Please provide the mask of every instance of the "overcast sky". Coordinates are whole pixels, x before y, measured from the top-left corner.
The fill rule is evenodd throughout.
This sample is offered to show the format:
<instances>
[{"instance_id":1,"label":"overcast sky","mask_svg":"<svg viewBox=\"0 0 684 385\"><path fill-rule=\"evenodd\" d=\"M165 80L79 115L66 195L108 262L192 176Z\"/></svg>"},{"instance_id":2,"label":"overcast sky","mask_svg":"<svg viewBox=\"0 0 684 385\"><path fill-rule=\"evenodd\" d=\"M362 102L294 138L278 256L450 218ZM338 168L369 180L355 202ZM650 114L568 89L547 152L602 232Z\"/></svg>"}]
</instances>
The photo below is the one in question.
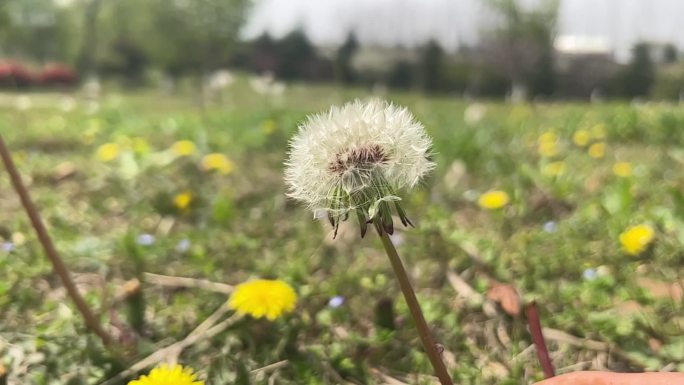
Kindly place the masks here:
<instances>
[{"instance_id":1,"label":"overcast sky","mask_svg":"<svg viewBox=\"0 0 684 385\"><path fill-rule=\"evenodd\" d=\"M321 44L336 44L343 40L349 30L354 29L362 42L372 44L405 45L409 46L420 44L431 37L437 38L445 48L454 49L463 43L470 44L475 43L491 11L483 4L485 0L257 0L257 4L245 30L245 36L252 37L267 31L276 36L281 36L300 25L314 42ZM674 42L680 49L684 49L684 0L561 0L560 19L560 33L605 38L620 60L628 58L631 45L640 40ZM539 0L524 0L529 3Z\"/></svg>"}]
</instances>

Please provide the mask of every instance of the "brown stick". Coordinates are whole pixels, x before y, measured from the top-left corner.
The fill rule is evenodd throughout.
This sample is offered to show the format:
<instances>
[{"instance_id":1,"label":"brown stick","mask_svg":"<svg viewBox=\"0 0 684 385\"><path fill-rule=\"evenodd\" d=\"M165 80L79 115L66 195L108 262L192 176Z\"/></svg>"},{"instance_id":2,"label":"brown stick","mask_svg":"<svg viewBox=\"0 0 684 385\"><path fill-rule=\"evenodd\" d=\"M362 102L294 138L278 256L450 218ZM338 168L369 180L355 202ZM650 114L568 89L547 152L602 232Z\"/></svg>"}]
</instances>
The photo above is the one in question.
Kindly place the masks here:
<instances>
[{"instance_id":1,"label":"brown stick","mask_svg":"<svg viewBox=\"0 0 684 385\"><path fill-rule=\"evenodd\" d=\"M550 378L555 376L555 372L550 358L542 330L537 307L535 302L531 302L527 307L526 311L530 332L537 352L538 358L542 367L545 377L546 378Z\"/></svg>"},{"instance_id":2,"label":"brown stick","mask_svg":"<svg viewBox=\"0 0 684 385\"><path fill-rule=\"evenodd\" d=\"M60 278L68 294L75 304L84 319L86 326L100 338L105 346L112 346L113 340L109 334L104 330L95 316L79 292L71 277L65 264L59 255L45 227L38 211L30 197L29 193L22 181L21 177L13 161L10 153L1 135L0 138L0 155L14 187L43 247L48 258L52 264L55 272Z\"/></svg>"},{"instance_id":3,"label":"brown stick","mask_svg":"<svg viewBox=\"0 0 684 385\"><path fill-rule=\"evenodd\" d=\"M452 379L448 373L440 354L434 341L411 284L400 258L393 244L381 225L376 224L376 228L379 234L386 252L388 256L411 314L416 325L420 338L437 377L442 385L453 385Z\"/></svg>"}]
</instances>

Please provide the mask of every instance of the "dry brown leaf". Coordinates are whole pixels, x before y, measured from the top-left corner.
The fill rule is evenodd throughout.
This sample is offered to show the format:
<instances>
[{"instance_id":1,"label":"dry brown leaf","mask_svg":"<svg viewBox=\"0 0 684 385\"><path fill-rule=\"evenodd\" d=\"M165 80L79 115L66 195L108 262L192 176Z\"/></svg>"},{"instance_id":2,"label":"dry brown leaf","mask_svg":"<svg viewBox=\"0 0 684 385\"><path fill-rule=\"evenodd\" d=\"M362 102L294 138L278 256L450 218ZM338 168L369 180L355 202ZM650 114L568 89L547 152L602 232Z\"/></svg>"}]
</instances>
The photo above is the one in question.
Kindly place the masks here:
<instances>
[{"instance_id":1,"label":"dry brown leaf","mask_svg":"<svg viewBox=\"0 0 684 385\"><path fill-rule=\"evenodd\" d=\"M496 284L487 292L487 298L499 304L506 313L512 316L519 316L521 309L521 300L516 288L509 284Z\"/></svg>"}]
</instances>

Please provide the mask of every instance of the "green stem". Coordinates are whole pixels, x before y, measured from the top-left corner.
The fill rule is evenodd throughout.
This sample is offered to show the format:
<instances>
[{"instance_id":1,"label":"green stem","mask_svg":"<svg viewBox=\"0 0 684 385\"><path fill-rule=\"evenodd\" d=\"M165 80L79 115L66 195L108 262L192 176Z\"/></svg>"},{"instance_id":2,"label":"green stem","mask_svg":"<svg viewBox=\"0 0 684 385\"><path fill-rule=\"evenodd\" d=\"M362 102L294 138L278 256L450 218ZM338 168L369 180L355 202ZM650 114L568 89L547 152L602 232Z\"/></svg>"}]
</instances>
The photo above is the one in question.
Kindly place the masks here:
<instances>
[{"instance_id":1,"label":"green stem","mask_svg":"<svg viewBox=\"0 0 684 385\"><path fill-rule=\"evenodd\" d=\"M387 233L384 230L382 223L379 223L376 217L375 225L383 244L385 250L389 258L400 287L416 326L420 338L437 377L442 385L453 385L452 379L448 373L444 363L438 350L423 314L405 269L397 252Z\"/></svg>"}]
</instances>

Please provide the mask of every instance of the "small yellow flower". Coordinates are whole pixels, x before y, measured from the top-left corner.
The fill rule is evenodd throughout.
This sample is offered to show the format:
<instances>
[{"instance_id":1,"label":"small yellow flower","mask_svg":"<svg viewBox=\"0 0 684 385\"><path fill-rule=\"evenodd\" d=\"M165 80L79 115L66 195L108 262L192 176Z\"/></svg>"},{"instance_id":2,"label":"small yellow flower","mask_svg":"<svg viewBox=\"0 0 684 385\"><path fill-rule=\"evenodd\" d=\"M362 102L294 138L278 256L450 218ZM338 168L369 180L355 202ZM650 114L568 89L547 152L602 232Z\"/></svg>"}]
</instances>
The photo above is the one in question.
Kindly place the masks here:
<instances>
[{"instance_id":1,"label":"small yellow flower","mask_svg":"<svg viewBox=\"0 0 684 385\"><path fill-rule=\"evenodd\" d=\"M575 132L573 136L573 141L576 145L580 147L584 147L588 145L591 139L591 133L588 131L584 129L580 129Z\"/></svg>"},{"instance_id":2,"label":"small yellow flower","mask_svg":"<svg viewBox=\"0 0 684 385\"><path fill-rule=\"evenodd\" d=\"M605 156L606 144L603 142L593 143L589 148L588 151L589 156L590 156L597 159L602 158Z\"/></svg>"},{"instance_id":3,"label":"small yellow flower","mask_svg":"<svg viewBox=\"0 0 684 385\"><path fill-rule=\"evenodd\" d=\"M285 282L280 280L271 280L259 279L246 282L241 284L236 287L228 302L228 306L232 309L240 313L248 314L255 318L265 317L272 321L284 314L294 310L297 300L297 296L293 288Z\"/></svg>"},{"instance_id":4,"label":"small yellow flower","mask_svg":"<svg viewBox=\"0 0 684 385\"><path fill-rule=\"evenodd\" d=\"M592 130L592 135L595 139L599 140L603 140L606 136L605 129L605 125L600 123L593 126L591 132Z\"/></svg>"},{"instance_id":5,"label":"small yellow flower","mask_svg":"<svg viewBox=\"0 0 684 385\"><path fill-rule=\"evenodd\" d=\"M207 171L211 170L215 170L223 174L227 174L231 173L235 169L235 165L232 160L231 160L224 155L217 153L213 153L205 156L202 160L202 168Z\"/></svg>"},{"instance_id":6,"label":"small yellow flower","mask_svg":"<svg viewBox=\"0 0 684 385\"><path fill-rule=\"evenodd\" d=\"M149 374L141 376L140 378L129 382L128 385L205 385L204 381L197 380L196 375L191 368L184 367L176 364L177 365L161 365L151 370Z\"/></svg>"},{"instance_id":7,"label":"small yellow flower","mask_svg":"<svg viewBox=\"0 0 684 385\"><path fill-rule=\"evenodd\" d=\"M552 157L558 154L557 139L556 135L552 132L546 132L540 136L537 142L538 146L538 151L541 156L546 157Z\"/></svg>"},{"instance_id":8,"label":"small yellow flower","mask_svg":"<svg viewBox=\"0 0 684 385\"><path fill-rule=\"evenodd\" d=\"M264 121L263 121L261 125L261 128L262 132L268 135L272 134L275 130L277 125L274 119L268 119Z\"/></svg>"},{"instance_id":9,"label":"small yellow flower","mask_svg":"<svg viewBox=\"0 0 684 385\"><path fill-rule=\"evenodd\" d=\"M175 155L180 157L193 155L196 151L196 146L192 141L186 140L181 140L176 142L172 145L171 150Z\"/></svg>"},{"instance_id":10,"label":"small yellow flower","mask_svg":"<svg viewBox=\"0 0 684 385\"><path fill-rule=\"evenodd\" d=\"M116 143L107 143L100 146L96 151L97 158L102 161L106 162L111 161L117 158L120 154L121 150L120 146Z\"/></svg>"},{"instance_id":11,"label":"small yellow flower","mask_svg":"<svg viewBox=\"0 0 684 385\"><path fill-rule=\"evenodd\" d=\"M180 210L182 211L187 209L192 201L193 197L192 193L188 192L183 192L176 195L173 200L174 205Z\"/></svg>"},{"instance_id":12,"label":"small yellow flower","mask_svg":"<svg viewBox=\"0 0 684 385\"><path fill-rule=\"evenodd\" d=\"M146 154L150 152L150 146L146 139L141 137L137 137L133 138L132 143L133 151L139 154Z\"/></svg>"},{"instance_id":13,"label":"small yellow flower","mask_svg":"<svg viewBox=\"0 0 684 385\"><path fill-rule=\"evenodd\" d=\"M613 165L612 170L614 175L625 178L630 177L632 174L632 167L631 163L627 162L617 162Z\"/></svg>"},{"instance_id":14,"label":"small yellow flower","mask_svg":"<svg viewBox=\"0 0 684 385\"><path fill-rule=\"evenodd\" d=\"M630 227L620 234L619 238L623 251L631 255L637 255L643 252L653 240L655 235L654 229L648 225L642 224Z\"/></svg>"},{"instance_id":15,"label":"small yellow flower","mask_svg":"<svg viewBox=\"0 0 684 385\"><path fill-rule=\"evenodd\" d=\"M481 195L478 201L479 206L485 209L493 210L501 208L508 204L510 199L508 194L504 191L496 190L491 190Z\"/></svg>"},{"instance_id":16,"label":"small yellow flower","mask_svg":"<svg viewBox=\"0 0 684 385\"><path fill-rule=\"evenodd\" d=\"M543 171L544 174L550 176L559 176L565 173L566 167L566 166L565 162L561 161L556 161L548 164L544 166Z\"/></svg>"}]
</instances>

